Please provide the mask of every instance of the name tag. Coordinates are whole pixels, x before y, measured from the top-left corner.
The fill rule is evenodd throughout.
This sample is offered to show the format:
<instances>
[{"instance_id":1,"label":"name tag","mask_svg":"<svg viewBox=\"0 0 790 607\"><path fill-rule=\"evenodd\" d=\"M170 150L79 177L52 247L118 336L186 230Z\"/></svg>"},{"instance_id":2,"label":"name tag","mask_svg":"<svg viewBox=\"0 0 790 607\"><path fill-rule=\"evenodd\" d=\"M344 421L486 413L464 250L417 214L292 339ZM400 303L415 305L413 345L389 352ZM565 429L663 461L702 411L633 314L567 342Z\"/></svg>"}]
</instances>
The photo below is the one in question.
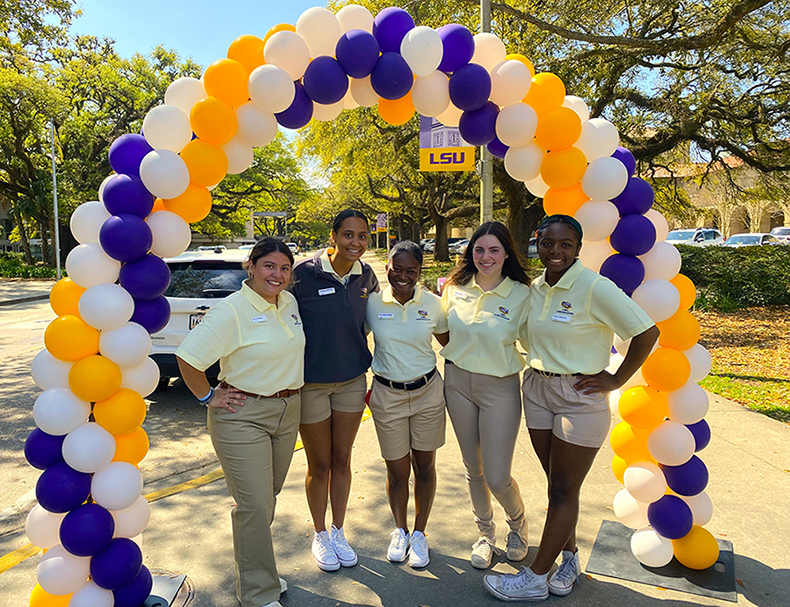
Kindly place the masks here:
<instances>
[{"instance_id":1,"label":"name tag","mask_svg":"<svg viewBox=\"0 0 790 607\"><path fill-rule=\"evenodd\" d=\"M572 319L571 315L555 313L552 317L552 320L557 322L570 323Z\"/></svg>"},{"instance_id":2,"label":"name tag","mask_svg":"<svg viewBox=\"0 0 790 607\"><path fill-rule=\"evenodd\" d=\"M391 313L378 313L378 319L388 320L389 319L393 319L395 314Z\"/></svg>"},{"instance_id":3,"label":"name tag","mask_svg":"<svg viewBox=\"0 0 790 607\"><path fill-rule=\"evenodd\" d=\"M455 294L455 298L463 301L467 301L469 298L467 295L461 292L456 292Z\"/></svg>"},{"instance_id":4,"label":"name tag","mask_svg":"<svg viewBox=\"0 0 790 607\"><path fill-rule=\"evenodd\" d=\"M264 315L259 315L261 316L256 316L251 318L252 323L262 323L267 322L268 318Z\"/></svg>"},{"instance_id":5,"label":"name tag","mask_svg":"<svg viewBox=\"0 0 790 607\"><path fill-rule=\"evenodd\" d=\"M336 291L334 287L328 287L330 288L319 289L318 294L320 296L324 296L334 294Z\"/></svg>"}]
</instances>

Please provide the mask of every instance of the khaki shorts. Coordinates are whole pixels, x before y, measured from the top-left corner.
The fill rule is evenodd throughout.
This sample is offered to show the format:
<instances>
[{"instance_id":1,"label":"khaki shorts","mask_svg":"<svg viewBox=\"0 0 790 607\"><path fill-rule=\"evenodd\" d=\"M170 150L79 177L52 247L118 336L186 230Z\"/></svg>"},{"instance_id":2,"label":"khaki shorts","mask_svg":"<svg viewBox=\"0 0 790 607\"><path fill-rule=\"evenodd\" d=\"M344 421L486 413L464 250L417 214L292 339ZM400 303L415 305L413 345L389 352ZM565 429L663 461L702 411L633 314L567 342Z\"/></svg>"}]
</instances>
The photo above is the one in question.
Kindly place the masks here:
<instances>
[{"instance_id":1,"label":"khaki shorts","mask_svg":"<svg viewBox=\"0 0 790 607\"><path fill-rule=\"evenodd\" d=\"M419 389L410 391L394 389L379 382L374 379L369 405L374 420L383 459L392 461L400 459L409 454L411 449L422 451L433 451L444 445L446 421L443 380L437 371L427 384Z\"/></svg>"},{"instance_id":2,"label":"khaki shorts","mask_svg":"<svg viewBox=\"0 0 790 607\"><path fill-rule=\"evenodd\" d=\"M527 427L534 430L551 430L556 437L571 444L584 447L600 448L606 440L610 426L611 414L606 393L584 394L575 390L573 386L580 378L572 375L564 375L548 378L527 368L522 385L523 403Z\"/></svg>"},{"instance_id":3,"label":"khaki shorts","mask_svg":"<svg viewBox=\"0 0 790 607\"><path fill-rule=\"evenodd\" d=\"M336 383L306 383L301 392L301 424L311 424L320 422L328 419L333 411L353 413L362 412L365 407L365 398L367 391L366 374L361 375L349 381Z\"/></svg>"}]
</instances>

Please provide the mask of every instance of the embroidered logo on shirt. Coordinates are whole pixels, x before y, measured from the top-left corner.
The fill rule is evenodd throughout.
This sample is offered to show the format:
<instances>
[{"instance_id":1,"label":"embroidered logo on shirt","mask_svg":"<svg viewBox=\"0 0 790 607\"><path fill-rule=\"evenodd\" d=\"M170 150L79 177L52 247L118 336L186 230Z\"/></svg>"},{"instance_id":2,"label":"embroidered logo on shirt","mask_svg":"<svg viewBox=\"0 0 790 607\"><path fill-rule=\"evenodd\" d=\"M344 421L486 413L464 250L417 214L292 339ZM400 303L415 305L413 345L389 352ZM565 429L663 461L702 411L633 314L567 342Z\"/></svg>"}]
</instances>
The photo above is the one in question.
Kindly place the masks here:
<instances>
[{"instance_id":1,"label":"embroidered logo on shirt","mask_svg":"<svg viewBox=\"0 0 790 607\"><path fill-rule=\"evenodd\" d=\"M251 317L251 321L254 323L262 323L267 322L268 318L264 315L260 315L260 316Z\"/></svg>"},{"instance_id":2,"label":"embroidered logo on shirt","mask_svg":"<svg viewBox=\"0 0 790 607\"><path fill-rule=\"evenodd\" d=\"M294 321L294 325L297 326L302 324L299 319L299 317L295 314L291 314L291 318L292 317Z\"/></svg>"},{"instance_id":3,"label":"embroidered logo on shirt","mask_svg":"<svg viewBox=\"0 0 790 607\"><path fill-rule=\"evenodd\" d=\"M361 290L360 297L361 298L367 298L368 296L368 291L367 287L361 287L360 292Z\"/></svg>"},{"instance_id":4,"label":"embroidered logo on shirt","mask_svg":"<svg viewBox=\"0 0 790 607\"><path fill-rule=\"evenodd\" d=\"M420 316L415 320L419 321L430 321L429 314L427 310L417 310L417 314Z\"/></svg>"},{"instance_id":5,"label":"embroidered logo on shirt","mask_svg":"<svg viewBox=\"0 0 790 607\"><path fill-rule=\"evenodd\" d=\"M499 313L493 315L502 318L509 321L512 319L509 316L509 310L506 308L502 306L501 305L498 309Z\"/></svg>"},{"instance_id":6,"label":"embroidered logo on shirt","mask_svg":"<svg viewBox=\"0 0 790 607\"><path fill-rule=\"evenodd\" d=\"M562 301L561 304L562 307L567 310L571 310L572 309L572 305L571 303L566 301Z\"/></svg>"},{"instance_id":7,"label":"embroidered logo on shirt","mask_svg":"<svg viewBox=\"0 0 790 607\"><path fill-rule=\"evenodd\" d=\"M571 302L565 301L561 301L561 309L556 311L556 314L567 316L572 316L575 314L572 310L572 306Z\"/></svg>"}]
</instances>

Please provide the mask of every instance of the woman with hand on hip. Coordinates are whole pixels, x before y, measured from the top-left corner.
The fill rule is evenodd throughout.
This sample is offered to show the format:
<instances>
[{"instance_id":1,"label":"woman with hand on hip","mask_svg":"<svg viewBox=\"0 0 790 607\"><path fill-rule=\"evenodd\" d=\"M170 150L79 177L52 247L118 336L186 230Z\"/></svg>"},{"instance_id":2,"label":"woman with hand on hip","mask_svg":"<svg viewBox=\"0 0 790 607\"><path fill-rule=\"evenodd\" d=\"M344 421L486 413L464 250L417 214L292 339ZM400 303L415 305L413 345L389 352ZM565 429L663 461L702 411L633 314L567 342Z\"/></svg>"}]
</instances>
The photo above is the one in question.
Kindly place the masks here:
<instances>
[{"instance_id":1,"label":"woman with hand on hip","mask_svg":"<svg viewBox=\"0 0 790 607\"><path fill-rule=\"evenodd\" d=\"M580 573L575 531L578 518L580 489L598 451L607 437L611 417L607 394L623 385L645 361L658 336L658 330L647 314L610 280L582 266L578 258L583 235L581 225L568 215L552 215L539 226L537 234L538 255L546 268L542 276L532 283L532 297L526 330L529 336L529 369L525 372L523 386L525 415L531 441L548 479L549 501L547 517L538 553L533 563L516 574L485 576L484 585L494 596L507 601L546 599L549 593L562 596L569 594ZM624 340L632 339L625 358L615 374L607 373L614 333ZM548 580L548 572L560 552L562 564Z\"/></svg>"},{"instance_id":2,"label":"woman with hand on hip","mask_svg":"<svg viewBox=\"0 0 790 607\"><path fill-rule=\"evenodd\" d=\"M372 365L374 377L369 403L387 470L387 493L396 528L391 534L387 557L391 562L403 562L408 554L410 567L417 568L428 566L430 561L425 529L436 491L435 452L444 444L446 419L442 379L436 368L436 357L432 345L433 335L441 343L446 343L448 329L445 314L439 297L421 288L418 283L421 274L423 255L419 245L405 240L394 245L390 252L387 268L388 287L382 292L371 295L367 310L367 323L374 335L375 347ZM413 533L409 534L407 519L410 473L413 466L415 477L414 485L415 517Z\"/></svg>"},{"instance_id":3,"label":"woman with hand on hip","mask_svg":"<svg viewBox=\"0 0 790 607\"><path fill-rule=\"evenodd\" d=\"M239 291L217 303L183 341L176 354L182 377L191 391L208 409L208 428L231 495L235 502L231 515L237 582L237 596L243 607L280 607L278 599L287 586L277 573L270 528L274 514L276 498L281 490L292 459L299 424L305 339L295 297L283 289L291 282L293 255L285 243L273 238L264 238L252 248L247 265L249 276ZM220 364L219 386L211 388L204 371L218 360Z\"/></svg>"},{"instance_id":4,"label":"woman with hand on hip","mask_svg":"<svg viewBox=\"0 0 790 607\"><path fill-rule=\"evenodd\" d=\"M509 230L501 222L486 222L475 231L461 260L448 277L442 298L448 316L449 342L441 352L445 359L445 397L448 411L462 454L472 506L480 537L472 547L471 562L474 567L484 569L490 567L496 547L495 527L491 499L492 492L505 511L509 532L506 539L507 559L521 561L527 554L527 529L523 501L516 482L510 473L521 416L521 393L519 389L519 374L525 363L516 345L520 328L526 317L530 297L529 280L520 263Z\"/></svg>"},{"instance_id":5,"label":"woman with hand on hip","mask_svg":"<svg viewBox=\"0 0 790 607\"><path fill-rule=\"evenodd\" d=\"M360 259L367 248L369 235L367 219L361 212L349 209L338 214L334 221L331 234L334 250L320 250L311 258L297 264L294 270L295 282L291 290L299 304L306 337L305 364L305 386L303 390L300 432L307 459L306 494L315 529L312 552L318 566L324 572L357 565L358 557L345 538L344 523L351 483L351 450L361 421L367 387L365 374L371 362L364 325L368 295L378 291L378 281L372 269ZM328 502L332 510L332 530L327 530L325 518Z\"/></svg>"}]
</instances>

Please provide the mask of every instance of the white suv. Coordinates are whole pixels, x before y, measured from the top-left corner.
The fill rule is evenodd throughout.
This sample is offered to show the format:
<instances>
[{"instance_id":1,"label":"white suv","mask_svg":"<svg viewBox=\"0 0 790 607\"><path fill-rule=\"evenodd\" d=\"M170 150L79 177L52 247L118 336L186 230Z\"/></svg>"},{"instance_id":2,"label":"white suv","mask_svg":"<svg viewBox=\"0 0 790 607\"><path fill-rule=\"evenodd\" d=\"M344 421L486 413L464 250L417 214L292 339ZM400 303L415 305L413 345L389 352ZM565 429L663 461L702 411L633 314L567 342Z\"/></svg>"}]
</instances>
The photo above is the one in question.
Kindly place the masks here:
<instances>
[{"instance_id":1,"label":"white suv","mask_svg":"<svg viewBox=\"0 0 790 607\"><path fill-rule=\"evenodd\" d=\"M675 245L703 246L702 247L722 244L724 239L720 231L714 228L698 228L694 229L681 229L670 231L665 242Z\"/></svg>"}]
</instances>

